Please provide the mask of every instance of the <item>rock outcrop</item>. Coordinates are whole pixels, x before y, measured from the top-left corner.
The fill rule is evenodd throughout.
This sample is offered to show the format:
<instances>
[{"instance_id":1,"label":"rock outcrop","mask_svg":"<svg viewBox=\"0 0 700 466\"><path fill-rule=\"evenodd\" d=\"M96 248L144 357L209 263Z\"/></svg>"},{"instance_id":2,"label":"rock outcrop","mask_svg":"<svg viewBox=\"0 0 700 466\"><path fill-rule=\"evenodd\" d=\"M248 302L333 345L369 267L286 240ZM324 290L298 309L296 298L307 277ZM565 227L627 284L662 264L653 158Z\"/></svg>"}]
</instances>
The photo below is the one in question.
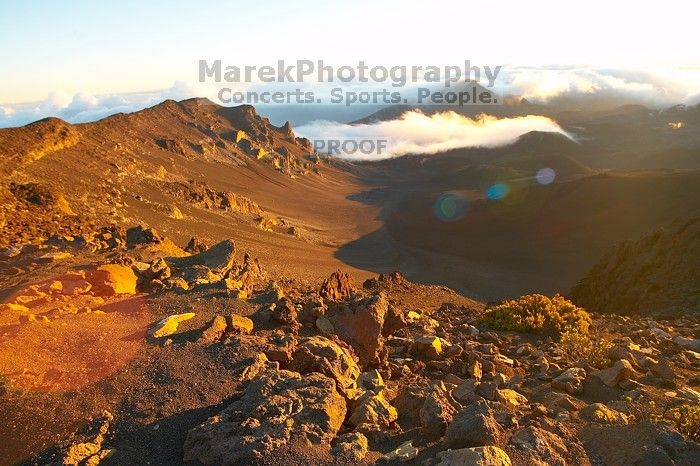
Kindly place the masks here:
<instances>
[{"instance_id":1,"label":"rock outcrop","mask_svg":"<svg viewBox=\"0 0 700 466\"><path fill-rule=\"evenodd\" d=\"M294 372L282 370L263 373L249 383L242 397L234 402L220 413L189 431L184 447L184 460L211 465L247 463L263 458L294 442L302 442L311 446L323 445L328 447L345 419L346 411L345 399L336 391L334 380L318 373L304 375Z\"/></svg>"}]
</instances>

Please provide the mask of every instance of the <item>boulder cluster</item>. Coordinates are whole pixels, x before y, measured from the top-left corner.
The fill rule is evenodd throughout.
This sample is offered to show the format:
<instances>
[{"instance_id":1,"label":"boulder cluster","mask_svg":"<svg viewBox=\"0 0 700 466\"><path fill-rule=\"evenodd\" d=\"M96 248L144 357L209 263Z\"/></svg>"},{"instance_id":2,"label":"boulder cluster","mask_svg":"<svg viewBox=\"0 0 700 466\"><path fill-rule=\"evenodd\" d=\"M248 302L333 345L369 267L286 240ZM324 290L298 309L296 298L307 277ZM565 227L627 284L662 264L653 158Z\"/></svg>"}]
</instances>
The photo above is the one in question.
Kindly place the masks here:
<instances>
[{"instance_id":1,"label":"boulder cluster","mask_svg":"<svg viewBox=\"0 0 700 466\"><path fill-rule=\"evenodd\" d=\"M359 285L346 273L337 271L317 286L302 286L291 280L273 281L249 254L238 260L234 243L227 239L210 247L195 238L182 250L150 228L137 228L105 231L87 243L111 257L111 263L70 274L68 278L35 291L44 293L99 296L104 299L150 293L170 293L183 297L211 292L233 303L246 303L254 312L243 315L228 306L217 309L203 327L191 330L196 312L174 312L149 323L148 345L161 346L196 344L214 354L229 347L255 355L231 373L239 388L219 412L189 429L181 449L184 461L191 464L255 464L292 452L303 457L310 452L340 464L404 463L429 465L594 464L697 464L700 454L696 431L669 413L700 406L700 324L692 317L664 320L593 314L586 334L529 334L492 330L482 319L484 308L444 288L413 284L399 273L379 276ZM100 439L63 451L78 464L93 464L113 453ZM64 239L51 239L49 250L58 253L78 248ZM17 301L11 311L24 314Z\"/></svg>"},{"instance_id":2,"label":"boulder cluster","mask_svg":"<svg viewBox=\"0 0 700 466\"><path fill-rule=\"evenodd\" d=\"M266 294L271 302L263 304L260 313L273 331L255 330L235 333L238 344L256 336L264 338L263 352L243 371L247 385L241 398L190 432L184 446L185 460L206 464L250 464L298 444L324 449L340 461L361 462L387 461L445 465L594 464L604 435L624 437L642 425L654 443L643 448L627 446L626 457L641 464L662 458L667 464L682 463L700 455L698 445L649 413L648 405L669 407L700 402L700 393L689 386L699 384L700 353L695 351L700 341L690 337L698 326L691 320L666 323L615 316L596 316L593 324L611 331L597 343L605 348L600 354L575 353L568 341L507 332L495 332L479 325L474 311L457 306L443 306L439 315L428 310L400 308L397 288L410 289L413 285L398 274L369 281L359 289L347 274L336 271L315 291L287 296L280 290Z\"/></svg>"}]
</instances>

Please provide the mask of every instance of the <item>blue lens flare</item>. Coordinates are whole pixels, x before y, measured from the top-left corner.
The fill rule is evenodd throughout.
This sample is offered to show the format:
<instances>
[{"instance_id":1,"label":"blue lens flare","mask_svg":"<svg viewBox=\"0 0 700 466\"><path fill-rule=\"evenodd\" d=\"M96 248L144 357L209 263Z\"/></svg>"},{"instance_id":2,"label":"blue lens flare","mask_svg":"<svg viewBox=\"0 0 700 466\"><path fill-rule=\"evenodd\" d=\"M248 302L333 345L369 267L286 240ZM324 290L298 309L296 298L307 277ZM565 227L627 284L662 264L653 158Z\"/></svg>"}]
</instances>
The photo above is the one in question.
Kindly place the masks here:
<instances>
[{"instance_id":1,"label":"blue lens flare","mask_svg":"<svg viewBox=\"0 0 700 466\"><path fill-rule=\"evenodd\" d=\"M500 200L506 197L510 193L510 188L507 184L503 183L496 183L488 188L486 192L487 198L491 200Z\"/></svg>"},{"instance_id":2,"label":"blue lens flare","mask_svg":"<svg viewBox=\"0 0 700 466\"><path fill-rule=\"evenodd\" d=\"M434 204L433 209L434 213L438 219L447 222L455 221L463 218L467 211L468 207L468 202L465 197L452 193L446 193L439 197Z\"/></svg>"},{"instance_id":3,"label":"blue lens flare","mask_svg":"<svg viewBox=\"0 0 700 466\"><path fill-rule=\"evenodd\" d=\"M536 177L537 182L542 185L546 185L550 184L554 181L556 177L556 173L553 169L549 168L542 168L537 172Z\"/></svg>"}]
</instances>

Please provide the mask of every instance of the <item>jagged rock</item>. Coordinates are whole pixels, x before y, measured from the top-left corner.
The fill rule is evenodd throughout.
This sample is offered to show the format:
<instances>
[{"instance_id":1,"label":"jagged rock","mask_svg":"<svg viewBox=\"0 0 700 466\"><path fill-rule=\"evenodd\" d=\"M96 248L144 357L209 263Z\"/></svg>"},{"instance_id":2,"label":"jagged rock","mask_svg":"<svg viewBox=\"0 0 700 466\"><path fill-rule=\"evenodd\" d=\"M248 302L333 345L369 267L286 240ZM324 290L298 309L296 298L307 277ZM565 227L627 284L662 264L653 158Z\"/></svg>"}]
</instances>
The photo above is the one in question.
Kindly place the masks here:
<instances>
[{"instance_id":1,"label":"jagged rock","mask_svg":"<svg viewBox=\"0 0 700 466\"><path fill-rule=\"evenodd\" d=\"M309 325L315 324L320 317L325 317L328 308L323 299L319 296L315 296L304 304L299 316L299 321L304 324Z\"/></svg>"},{"instance_id":2,"label":"jagged rock","mask_svg":"<svg viewBox=\"0 0 700 466\"><path fill-rule=\"evenodd\" d=\"M329 336L335 334L335 329L333 325L329 319L324 316L319 316L316 320L315 324L317 329L324 335Z\"/></svg>"},{"instance_id":3,"label":"jagged rock","mask_svg":"<svg viewBox=\"0 0 700 466\"><path fill-rule=\"evenodd\" d=\"M225 333L227 328L227 323L226 318L220 315L216 315L213 319L209 326L203 331L199 339L200 341L207 342L212 342L217 341L221 339Z\"/></svg>"},{"instance_id":4,"label":"jagged rock","mask_svg":"<svg viewBox=\"0 0 700 466\"><path fill-rule=\"evenodd\" d=\"M433 385L431 390L422 405L419 412L420 422L424 433L430 436L437 437L442 435L448 425L451 423L459 405L454 400L442 382Z\"/></svg>"},{"instance_id":5,"label":"jagged rock","mask_svg":"<svg viewBox=\"0 0 700 466\"><path fill-rule=\"evenodd\" d=\"M239 334L243 334L247 335L252 333L254 326L253 322L250 318L246 317L236 314L231 314L227 319L227 333Z\"/></svg>"},{"instance_id":6,"label":"jagged rock","mask_svg":"<svg viewBox=\"0 0 700 466\"><path fill-rule=\"evenodd\" d=\"M425 359L435 359L439 358L443 351L443 346L440 337L424 335L426 336L420 336L416 338L411 346L410 353Z\"/></svg>"},{"instance_id":7,"label":"jagged rock","mask_svg":"<svg viewBox=\"0 0 700 466\"><path fill-rule=\"evenodd\" d=\"M594 403L582 409L580 413L581 418L594 422L608 424L627 424L627 418L625 414L616 411L601 403Z\"/></svg>"},{"instance_id":8,"label":"jagged rock","mask_svg":"<svg viewBox=\"0 0 700 466\"><path fill-rule=\"evenodd\" d=\"M177 330L180 323L195 317L195 313L190 312L188 313L177 314L166 317L157 323L152 330L152 337L159 338L174 334Z\"/></svg>"},{"instance_id":9,"label":"jagged rock","mask_svg":"<svg viewBox=\"0 0 700 466\"><path fill-rule=\"evenodd\" d=\"M385 398L382 390L377 393L371 391L367 391L358 399L354 401L352 412L348 420L351 425L356 427L363 426L368 426L384 428L388 428L391 423L397 420L398 416L397 411Z\"/></svg>"},{"instance_id":10,"label":"jagged rock","mask_svg":"<svg viewBox=\"0 0 700 466\"><path fill-rule=\"evenodd\" d=\"M674 370L670 363L667 359L663 359L650 365L649 369L653 375L662 379L670 381L674 381L676 379L676 375Z\"/></svg>"},{"instance_id":11,"label":"jagged rock","mask_svg":"<svg viewBox=\"0 0 700 466\"><path fill-rule=\"evenodd\" d=\"M683 348L689 349L695 351L700 351L700 339L694 339L688 338L678 335L673 340L675 344Z\"/></svg>"},{"instance_id":12,"label":"jagged rock","mask_svg":"<svg viewBox=\"0 0 700 466\"><path fill-rule=\"evenodd\" d=\"M577 367L573 367L564 372L557 377L553 379L552 384L553 388L566 391L567 393L576 394L581 394L583 391L584 382L586 378L586 373L585 369Z\"/></svg>"},{"instance_id":13,"label":"jagged rock","mask_svg":"<svg viewBox=\"0 0 700 466\"><path fill-rule=\"evenodd\" d=\"M277 302L281 300L281 299L285 297L285 291L278 283L273 281L270 285L268 292L267 290L268 295L268 299L273 302Z\"/></svg>"},{"instance_id":14,"label":"jagged rock","mask_svg":"<svg viewBox=\"0 0 700 466\"><path fill-rule=\"evenodd\" d=\"M252 258L247 252L244 256L242 266L231 269L225 281L226 288L231 291L236 291L239 298L244 299L251 296L256 285L263 280L264 274L257 259Z\"/></svg>"},{"instance_id":15,"label":"jagged rock","mask_svg":"<svg viewBox=\"0 0 700 466\"><path fill-rule=\"evenodd\" d=\"M161 258L157 258L152 262L148 265L148 269L143 273L144 277L148 280L158 279L163 280L171 277L171 271L165 260Z\"/></svg>"},{"instance_id":16,"label":"jagged rock","mask_svg":"<svg viewBox=\"0 0 700 466\"><path fill-rule=\"evenodd\" d=\"M198 254L203 252L207 250L208 246L202 240L197 237L192 237L185 247L184 251L190 254Z\"/></svg>"},{"instance_id":17,"label":"jagged rock","mask_svg":"<svg viewBox=\"0 0 700 466\"><path fill-rule=\"evenodd\" d=\"M339 301L350 297L355 287L354 282L348 274L339 270L332 273L329 278L323 281L319 293L321 297L333 301Z\"/></svg>"},{"instance_id":18,"label":"jagged rock","mask_svg":"<svg viewBox=\"0 0 700 466\"><path fill-rule=\"evenodd\" d=\"M112 296L121 294L132 295L136 293L137 278L131 267L115 264L100 265L96 270L89 271L86 275L86 280L91 284L93 293L102 296Z\"/></svg>"},{"instance_id":19,"label":"jagged rock","mask_svg":"<svg viewBox=\"0 0 700 466\"><path fill-rule=\"evenodd\" d=\"M512 389L499 389L496 392L495 400L500 402L506 404L507 406L514 407L528 403L528 398Z\"/></svg>"},{"instance_id":20,"label":"jagged rock","mask_svg":"<svg viewBox=\"0 0 700 466\"><path fill-rule=\"evenodd\" d=\"M169 217L173 219L180 220L184 218L184 217L181 211L177 206L173 205L169 206Z\"/></svg>"},{"instance_id":21,"label":"jagged rock","mask_svg":"<svg viewBox=\"0 0 700 466\"><path fill-rule=\"evenodd\" d=\"M406 317L403 311L399 308L395 306L389 305L383 328L383 335L388 336L393 334L397 332L397 331L406 327L407 323Z\"/></svg>"},{"instance_id":22,"label":"jagged rock","mask_svg":"<svg viewBox=\"0 0 700 466\"><path fill-rule=\"evenodd\" d=\"M336 380L340 388L347 388L353 385L360 374L360 370L350 351L327 338L318 336L314 336L301 341L294 353L289 369L303 373L318 372L326 375Z\"/></svg>"},{"instance_id":23,"label":"jagged rock","mask_svg":"<svg viewBox=\"0 0 700 466\"><path fill-rule=\"evenodd\" d=\"M700 404L700 392L697 391L689 387L682 387L677 390L676 396L681 399L689 401L693 403Z\"/></svg>"},{"instance_id":24,"label":"jagged rock","mask_svg":"<svg viewBox=\"0 0 700 466\"><path fill-rule=\"evenodd\" d=\"M470 404L476 401L480 397L476 394L476 390L478 382L472 379L467 379L460 383L452 392L453 397L458 401L464 404Z\"/></svg>"},{"instance_id":25,"label":"jagged rock","mask_svg":"<svg viewBox=\"0 0 700 466\"><path fill-rule=\"evenodd\" d=\"M382 292L379 295L353 302L351 306L338 306L329 310L327 316L333 325L338 336L354 348L362 364L371 367L382 366L382 355L384 347L384 338L381 333L388 306L388 300Z\"/></svg>"},{"instance_id":26,"label":"jagged rock","mask_svg":"<svg viewBox=\"0 0 700 466\"><path fill-rule=\"evenodd\" d=\"M60 463L57 463L67 466L90 465L97 465L102 460L109 457L115 451L112 449L102 448L111 423L114 419L113 415L108 411L104 411L101 417L94 420L88 430L89 441L72 444L62 453Z\"/></svg>"},{"instance_id":27,"label":"jagged rock","mask_svg":"<svg viewBox=\"0 0 700 466\"><path fill-rule=\"evenodd\" d=\"M296 337L292 334L280 332L272 336L268 341L268 346L265 351L269 359L273 361L277 361L285 365L290 363L296 350L298 342Z\"/></svg>"},{"instance_id":28,"label":"jagged rock","mask_svg":"<svg viewBox=\"0 0 700 466\"><path fill-rule=\"evenodd\" d=\"M220 413L189 431L184 446L184 460L210 465L247 463L271 454L290 443L301 442L310 445L329 445L343 423L346 413L345 399L336 391L334 380L317 373L304 375L294 372L281 370L263 373L249 383L242 397L234 402Z\"/></svg>"},{"instance_id":29,"label":"jagged rock","mask_svg":"<svg viewBox=\"0 0 700 466\"><path fill-rule=\"evenodd\" d=\"M232 240L224 240L205 251L191 256L183 257L167 257L166 261L171 268L182 270L182 269L191 268L195 266L204 266L213 273L222 276L232 268L235 262L234 256L235 252L235 246Z\"/></svg>"},{"instance_id":30,"label":"jagged rock","mask_svg":"<svg viewBox=\"0 0 700 466\"><path fill-rule=\"evenodd\" d=\"M626 359L621 359L615 363L612 367L599 371L594 374L597 377L606 385L612 387L616 387L619 383L632 377L635 373L631 364Z\"/></svg>"},{"instance_id":31,"label":"jagged rock","mask_svg":"<svg viewBox=\"0 0 700 466\"><path fill-rule=\"evenodd\" d=\"M583 402L577 399L561 393L553 392L546 395L543 401L547 408L555 412L563 410L566 411L577 411L586 406L585 402Z\"/></svg>"},{"instance_id":32,"label":"jagged rock","mask_svg":"<svg viewBox=\"0 0 700 466\"><path fill-rule=\"evenodd\" d=\"M477 358L471 362L467 364L466 371L466 375L478 382L480 381L483 375L482 366L481 362Z\"/></svg>"},{"instance_id":33,"label":"jagged rock","mask_svg":"<svg viewBox=\"0 0 700 466\"><path fill-rule=\"evenodd\" d=\"M333 449L333 453L338 456L343 456L348 457L356 461L360 461L364 459L368 452L368 441L364 434L357 432L353 432L342 435L335 439Z\"/></svg>"},{"instance_id":34,"label":"jagged rock","mask_svg":"<svg viewBox=\"0 0 700 466\"><path fill-rule=\"evenodd\" d=\"M446 445L451 448L460 448L491 445L499 443L503 434L503 430L496 420L493 412L486 402L482 400L474 404L469 406L456 414L446 430L444 440Z\"/></svg>"},{"instance_id":35,"label":"jagged rock","mask_svg":"<svg viewBox=\"0 0 700 466\"><path fill-rule=\"evenodd\" d=\"M155 229L145 227L140 225L128 229L126 232L126 240L128 248L132 248L140 244L158 244L164 241L163 237L157 233Z\"/></svg>"},{"instance_id":36,"label":"jagged rock","mask_svg":"<svg viewBox=\"0 0 700 466\"><path fill-rule=\"evenodd\" d=\"M271 370L275 371L279 369L279 363L272 361L270 361L264 353L259 353L254 357L249 359L249 363L243 367L241 371L235 371L234 376L239 374L241 381L251 381L264 371Z\"/></svg>"},{"instance_id":37,"label":"jagged rock","mask_svg":"<svg viewBox=\"0 0 700 466\"><path fill-rule=\"evenodd\" d=\"M285 297L276 304L270 307L271 311L270 318L274 321L286 325L293 325L297 323L297 310L295 304L287 297Z\"/></svg>"},{"instance_id":38,"label":"jagged rock","mask_svg":"<svg viewBox=\"0 0 700 466\"><path fill-rule=\"evenodd\" d=\"M357 381L357 386L365 390L376 390L384 387L384 381L380 373L376 369L371 371L365 372L360 375Z\"/></svg>"},{"instance_id":39,"label":"jagged rock","mask_svg":"<svg viewBox=\"0 0 700 466\"><path fill-rule=\"evenodd\" d=\"M515 432L511 438L510 442L518 447L536 454L536 455L544 464L565 466L567 464L565 459L569 452L564 440L553 432L548 431L536 426L529 426Z\"/></svg>"},{"instance_id":40,"label":"jagged rock","mask_svg":"<svg viewBox=\"0 0 700 466\"><path fill-rule=\"evenodd\" d=\"M440 452L437 457L440 461L436 466L511 466L511 460L505 451L496 446L481 447L451 450Z\"/></svg>"},{"instance_id":41,"label":"jagged rock","mask_svg":"<svg viewBox=\"0 0 700 466\"><path fill-rule=\"evenodd\" d=\"M417 457L420 451L412 445L412 440L404 442L395 449L388 453L384 455L382 459L385 461L399 461L403 462L408 461Z\"/></svg>"},{"instance_id":42,"label":"jagged rock","mask_svg":"<svg viewBox=\"0 0 700 466\"><path fill-rule=\"evenodd\" d=\"M477 387L476 392L484 398L488 400L495 400L497 395L498 387L497 383L493 382L481 382Z\"/></svg>"}]
</instances>

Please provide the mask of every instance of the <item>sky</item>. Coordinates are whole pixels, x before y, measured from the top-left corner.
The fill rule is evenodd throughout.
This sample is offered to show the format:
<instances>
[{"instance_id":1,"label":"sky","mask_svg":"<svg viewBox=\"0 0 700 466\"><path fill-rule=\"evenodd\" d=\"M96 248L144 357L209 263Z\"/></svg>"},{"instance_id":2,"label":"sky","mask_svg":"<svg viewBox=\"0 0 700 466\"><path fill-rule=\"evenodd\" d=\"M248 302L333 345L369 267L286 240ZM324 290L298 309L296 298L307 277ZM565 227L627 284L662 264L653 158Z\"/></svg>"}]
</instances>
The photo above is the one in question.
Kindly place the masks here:
<instances>
[{"instance_id":1,"label":"sky","mask_svg":"<svg viewBox=\"0 0 700 466\"><path fill-rule=\"evenodd\" d=\"M289 1L188 1L170 0L101 2L77 0L69 2L26 0L20 1L0 0L0 77L0 127L52 112L71 118L81 113L83 119L102 116L105 107L126 110L138 100L132 94L148 96L140 102L208 93L196 82L198 59L218 59L243 65L268 63L281 59L323 59L340 64L364 60L371 63L392 64L460 63L467 59L480 64L506 65L514 69L635 70L687 84L698 76L700 57L696 36L697 7L691 1L669 0L648 7L638 1L518 1L478 2L461 0L436 2L360 0L342 3L317 0ZM567 78L556 77L555 92ZM74 114L65 110L73 103Z\"/></svg>"}]
</instances>

